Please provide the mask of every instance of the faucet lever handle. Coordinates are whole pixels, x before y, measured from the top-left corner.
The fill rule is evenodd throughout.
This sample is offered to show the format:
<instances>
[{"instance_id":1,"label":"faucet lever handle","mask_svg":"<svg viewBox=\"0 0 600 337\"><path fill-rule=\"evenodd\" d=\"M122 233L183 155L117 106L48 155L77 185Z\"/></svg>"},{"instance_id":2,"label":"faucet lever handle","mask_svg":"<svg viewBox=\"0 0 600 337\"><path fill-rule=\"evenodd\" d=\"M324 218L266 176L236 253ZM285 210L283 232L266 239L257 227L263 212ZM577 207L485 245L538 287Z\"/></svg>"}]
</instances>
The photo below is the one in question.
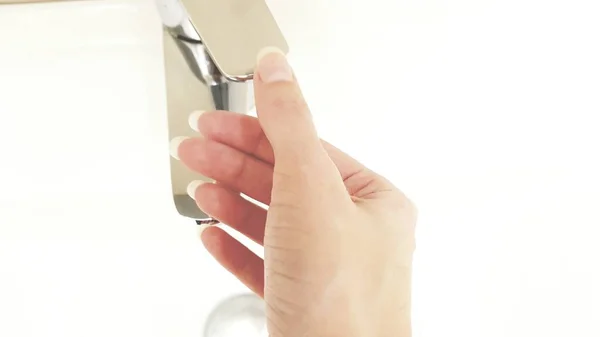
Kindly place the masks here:
<instances>
[{"instance_id":1,"label":"faucet lever handle","mask_svg":"<svg viewBox=\"0 0 600 337\"><path fill-rule=\"evenodd\" d=\"M277 47L287 54L289 48L286 41L273 16L264 0L181 0L187 11L190 18L206 49L220 72L228 79L232 81L244 81L252 79L257 55L262 48L269 46Z\"/></svg>"}]
</instances>

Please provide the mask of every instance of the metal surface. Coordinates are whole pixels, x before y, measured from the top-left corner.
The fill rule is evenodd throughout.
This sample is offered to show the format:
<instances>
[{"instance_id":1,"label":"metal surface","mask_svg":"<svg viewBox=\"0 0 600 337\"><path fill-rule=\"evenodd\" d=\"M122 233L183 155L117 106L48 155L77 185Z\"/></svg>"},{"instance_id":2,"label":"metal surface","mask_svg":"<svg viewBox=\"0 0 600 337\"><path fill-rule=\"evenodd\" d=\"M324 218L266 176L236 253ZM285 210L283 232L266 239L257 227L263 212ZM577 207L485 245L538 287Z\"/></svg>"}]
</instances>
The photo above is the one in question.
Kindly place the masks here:
<instances>
[{"instance_id":1,"label":"metal surface","mask_svg":"<svg viewBox=\"0 0 600 337\"><path fill-rule=\"evenodd\" d=\"M243 81L251 78L257 55L261 48L268 46L275 46L287 53L287 44L264 0L182 0L202 40L220 71L230 80Z\"/></svg>"},{"instance_id":2,"label":"metal surface","mask_svg":"<svg viewBox=\"0 0 600 337\"><path fill-rule=\"evenodd\" d=\"M180 136L194 137L198 135L188 126L188 117L191 112L198 110L227 110L245 114L254 108L251 81L257 55L261 48L273 46L287 52L288 46L264 0L222 0L218 1L198 0L157 0L157 7L161 16L164 28L164 48L169 134L170 139ZM181 215L196 219L207 219L206 215L197 208L194 201L187 195L186 189L189 182L193 180L209 180L187 169L179 160L171 159L171 178L173 195L177 210Z\"/></svg>"}]
</instances>

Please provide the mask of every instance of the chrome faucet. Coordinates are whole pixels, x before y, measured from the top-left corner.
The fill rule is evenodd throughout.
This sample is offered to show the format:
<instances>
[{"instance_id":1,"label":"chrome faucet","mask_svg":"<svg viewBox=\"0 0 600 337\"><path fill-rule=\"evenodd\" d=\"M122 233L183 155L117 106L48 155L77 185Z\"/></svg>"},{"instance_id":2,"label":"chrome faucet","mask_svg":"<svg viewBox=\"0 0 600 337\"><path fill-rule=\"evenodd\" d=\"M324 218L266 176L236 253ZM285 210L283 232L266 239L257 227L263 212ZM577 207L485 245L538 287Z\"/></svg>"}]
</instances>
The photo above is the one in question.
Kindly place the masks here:
<instances>
[{"instance_id":1,"label":"chrome faucet","mask_svg":"<svg viewBox=\"0 0 600 337\"><path fill-rule=\"evenodd\" d=\"M163 23L165 70L169 137L188 136L193 137L194 133L188 125L188 117L191 112L199 110L226 110L246 114L254 108L253 92L251 82L258 52L265 47L274 46L287 53L288 46L284 37L264 0L156 0L159 13ZM186 168L177 160L171 158L171 180L173 197L177 211L183 216L195 219L197 223L213 221L200 210L186 192L187 184L193 180L209 180Z\"/></svg>"}]
</instances>

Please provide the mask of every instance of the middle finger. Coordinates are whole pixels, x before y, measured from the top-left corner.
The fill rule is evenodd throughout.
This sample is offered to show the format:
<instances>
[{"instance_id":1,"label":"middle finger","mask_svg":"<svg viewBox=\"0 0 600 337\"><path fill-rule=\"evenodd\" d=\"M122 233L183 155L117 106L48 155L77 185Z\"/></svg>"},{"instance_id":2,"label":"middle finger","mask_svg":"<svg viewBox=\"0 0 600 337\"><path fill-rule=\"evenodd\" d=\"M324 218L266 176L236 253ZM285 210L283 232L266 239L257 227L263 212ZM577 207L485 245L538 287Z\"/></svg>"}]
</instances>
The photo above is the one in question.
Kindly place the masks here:
<instances>
[{"instance_id":1,"label":"middle finger","mask_svg":"<svg viewBox=\"0 0 600 337\"><path fill-rule=\"evenodd\" d=\"M200 137L201 138L189 138L184 140L179 144L177 152L179 159L189 168L220 183L244 194L264 204L269 204L272 190L273 167L266 163L252 156L227 145L222 143Z\"/></svg>"}]
</instances>

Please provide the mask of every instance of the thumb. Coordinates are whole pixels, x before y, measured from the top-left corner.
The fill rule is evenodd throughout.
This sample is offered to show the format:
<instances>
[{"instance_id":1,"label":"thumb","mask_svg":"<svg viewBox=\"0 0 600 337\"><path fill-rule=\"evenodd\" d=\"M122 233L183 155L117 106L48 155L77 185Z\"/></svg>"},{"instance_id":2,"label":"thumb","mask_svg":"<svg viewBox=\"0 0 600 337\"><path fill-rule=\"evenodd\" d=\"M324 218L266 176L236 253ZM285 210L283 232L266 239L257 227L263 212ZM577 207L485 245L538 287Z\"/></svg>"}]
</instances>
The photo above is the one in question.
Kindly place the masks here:
<instances>
[{"instance_id":1,"label":"thumb","mask_svg":"<svg viewBox=\"0 0 600 337\"><path fill-rule=\"evenodd\" d=\"M315 128L310 111L300 89L293 72L283 52L273 47L267 47L259 53L254 80L254 87L255 101L259 122L273 150L275 162L275 173L290 177L299 184L307 184L306 178L313 182L325 183L330 186L335 185L345 189L339 172L324 148Z\"/></svg>"},{"instance_id":2,"label":"thumb","mask_svg":"<svg viewBox=\"0 0 600 337\"><path fill-rule=\"evenodd\" d=\"M296 80L292 70L283 52L273 47L267 47L259 53L254 81L255 102L260 124L274 151L275 159L284 162L290 160L308 160L308 155L313 156L318 152L322 152L320 141L313 123L311 114Z\"/></svg>"}]
</instances>

